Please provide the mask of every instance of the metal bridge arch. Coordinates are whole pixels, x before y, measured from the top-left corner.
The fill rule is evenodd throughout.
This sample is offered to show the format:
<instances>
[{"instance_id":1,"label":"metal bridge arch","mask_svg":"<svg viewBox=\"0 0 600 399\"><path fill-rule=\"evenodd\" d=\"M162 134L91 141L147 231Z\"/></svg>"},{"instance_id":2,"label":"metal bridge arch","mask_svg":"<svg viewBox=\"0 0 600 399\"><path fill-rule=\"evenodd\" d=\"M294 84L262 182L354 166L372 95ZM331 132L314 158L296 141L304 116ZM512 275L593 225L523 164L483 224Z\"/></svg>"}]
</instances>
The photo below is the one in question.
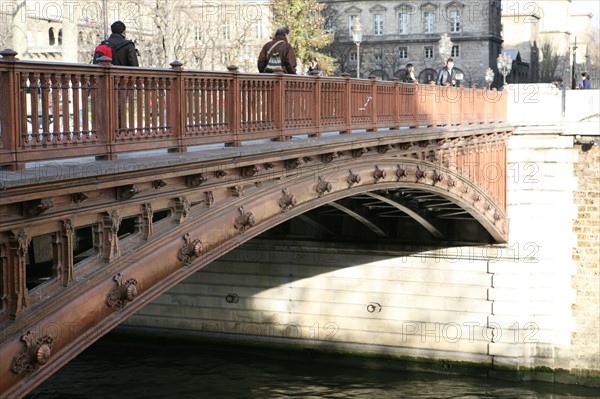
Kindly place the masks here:
<instances>
[{"instance_id":1,"label":"metal bridge arch","mask_svg":"<svg viewBox=\"0 0 600 399\"><path fill-rule=\"evenodd\" d=\"M461 170L414 156L393 156L379 153L360 156L360 148L352 157L324 158L323 162L285 162L287 167L274 172L266 168L255 173L252 164L238 165L242 176L233 187L230 182L214 188L222 191L209 203L196 202L183 211L175 211L183 216L176 222L164 220L161 234L151 234L134 248L120 251L118 241L105 266L82 281L76 281L65 287L59 297L31 305L13 325L9 325L0 344L3 356L0 372L5 376L9 395L19 395L47 378L90 345L150 301L214 260L256 236L280 224L312 210L356 195L365 195L389 205L395 199L384 194L399 190L415 190L442 198L467 213L483 227L496 242L505 242L507 237L507 219L502 205ZM52 342L52 349L47 364L30 366L25 362L22 368L32 368L28 376L13 371L21 359L29 359L30 346L24 352L23 342L41 342ZM197 196L207 188L193 183L177 198L175 208L185 203L185 196ZM152 199L133 196L130 207L146 208L152 205ZM416 213L412 216L433 233L434 221ZM31 336L22 334L24 327L19 320L41 328ZM410 215L412 210L399 203L397 208ZM56 329L44 330L44 325L60 326ZM234 192L229 197L223 192Z\"/></svg>"}]
</instances>

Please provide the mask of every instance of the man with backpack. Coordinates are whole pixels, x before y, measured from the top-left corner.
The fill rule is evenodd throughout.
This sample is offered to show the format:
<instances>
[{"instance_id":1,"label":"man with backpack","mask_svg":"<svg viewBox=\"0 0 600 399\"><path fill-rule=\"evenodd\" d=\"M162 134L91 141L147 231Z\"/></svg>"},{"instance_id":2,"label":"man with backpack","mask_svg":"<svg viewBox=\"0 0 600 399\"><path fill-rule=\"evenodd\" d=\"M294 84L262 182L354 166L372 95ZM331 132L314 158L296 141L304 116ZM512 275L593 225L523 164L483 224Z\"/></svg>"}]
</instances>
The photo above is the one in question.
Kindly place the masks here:
<instances>
[{"instance_id":1,"label":"man with backpack","mask_svg":"<svg viewBox=\"0 0 600 399\"><path fill-rule=\"evenodd\" d=\"M257 65L259 72L264 73L272 73L276 67L282 67L284 74L296 74L296 59L294 50L288 41L289 34L290 30L286 27L281 27L277 29L274 38L263 46L258 58Z\"/></svg>"},{"instance_id":2,"label":"man with backpack","mask_svg":"<svg viewBox=\"0 0 600 399\"><path fill-rule=\"evenodd\" d=\"M112 64L119 66L139 66L137 55L137 51L133 42L125 38L126 32L126 27L124 23L120 21L116 21L111 26L111 31L112 33L109 38L98 45L95 50L93 62L94 64L98 63L98 58L105 56L112 58Z\"/></svg>"}]
</instances>

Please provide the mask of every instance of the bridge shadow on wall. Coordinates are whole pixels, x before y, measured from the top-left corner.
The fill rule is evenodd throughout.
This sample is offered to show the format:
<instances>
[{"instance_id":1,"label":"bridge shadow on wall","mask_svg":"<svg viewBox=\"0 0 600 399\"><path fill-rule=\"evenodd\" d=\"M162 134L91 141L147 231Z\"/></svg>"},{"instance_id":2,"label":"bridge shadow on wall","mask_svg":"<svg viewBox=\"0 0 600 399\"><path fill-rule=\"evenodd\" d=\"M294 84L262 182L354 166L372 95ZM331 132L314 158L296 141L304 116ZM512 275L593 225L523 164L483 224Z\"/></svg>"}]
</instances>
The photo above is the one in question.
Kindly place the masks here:
<instances>
[{"instance_id":1,"label":"bridge shadow on wall","mask_svg":"<svg viewBox=\"0 0 600 399\"><path fill-rule=\"evenodd\" d=\"M456 305L454 323L473 322L483 324L490 311L485 292L492 284L484 261L458 262L468 256L464 248L488 248L494 240L476 220L455 204L437 195L414 189L394 189L369 192L347 197L309 211L274 227L219 258L156 299L128 322L134 325L194 330L206 333L240 334L245 336L311 339L357 342L401 330L407 321L430 322L440 316L450 300ZM370 325L367 330L360 320Z\"/></svg>"}]
</instances>

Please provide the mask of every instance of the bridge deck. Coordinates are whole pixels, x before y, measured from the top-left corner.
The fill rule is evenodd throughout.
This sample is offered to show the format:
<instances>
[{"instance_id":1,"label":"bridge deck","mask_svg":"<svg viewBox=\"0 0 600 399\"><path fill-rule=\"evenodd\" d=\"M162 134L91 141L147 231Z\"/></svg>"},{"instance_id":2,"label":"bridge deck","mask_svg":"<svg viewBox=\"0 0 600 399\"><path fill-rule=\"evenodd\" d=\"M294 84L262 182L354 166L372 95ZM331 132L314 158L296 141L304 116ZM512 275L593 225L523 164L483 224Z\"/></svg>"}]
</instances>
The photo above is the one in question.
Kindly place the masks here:
<instances>
[{"instance_id":1,"label":"bridge deck","mask_svg":"<svg viewBox=\"0 0 600 399\"><path fill-rule=\"evenodd\" d=\"M25 163L25 169L17 171L0 170L0 189L7 189L57 181L66 181L75 178L88 178L115 173L124 173L146 169L154 169L187 164L209 164L222 161L238 161L241 165L254 163L256 158L275 153L287 153L288 158L295 149L308 153L312 149L330 148L336 151L342 151L348 148L359 148L366 143L383 145L400 141L408 143L425 140L441 140L460 136L469 137L484 132L505 132L512 129L508 124L494 124L493 126L485 125L474 125L459 127L428 127L388 129L375 132L361 131L344 134L338 132L322 133L320 137L295 136L285 141L259 140L241 143L239 147L229 147L222 144L215 144L193 147L184 153L169 152L165 150L150 150L121 154L118 160L97 160L93 157L62 159ZM4 201L0 195L0 205Z\"/></svg>"}]
</instances>

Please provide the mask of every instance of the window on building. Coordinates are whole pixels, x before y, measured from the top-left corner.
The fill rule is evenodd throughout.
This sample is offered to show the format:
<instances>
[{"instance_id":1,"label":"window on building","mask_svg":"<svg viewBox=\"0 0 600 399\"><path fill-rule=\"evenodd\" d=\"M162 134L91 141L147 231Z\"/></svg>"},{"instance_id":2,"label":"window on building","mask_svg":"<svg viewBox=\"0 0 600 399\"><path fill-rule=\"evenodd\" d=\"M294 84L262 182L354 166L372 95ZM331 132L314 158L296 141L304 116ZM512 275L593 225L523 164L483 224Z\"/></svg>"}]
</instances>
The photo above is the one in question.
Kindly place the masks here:
<instances>
[{"instance_id":1,"label":"window on building","mask_svg":"<svg viewBox=\"0 0 600 399\"><path fill-rule=\"evenodd\" d=\"M230 38L230 27L228 24L224 24L221 28L222 34L222 38L226 40L229 40Z\"/></svg>"},{"instance_id":2,"label":"window on building","mask_svg":"<svg viewBox=\"0 0 600 399\"><path fill-rule=\"evenodd\" d=\"M405 12L402 12L398 14L399 34L408 34L409 32L409 14Z\"/></svg>"},{"instance_id":3,"label":"window on building","mask_svg":"<svg viewBox=\"0 0 600 399\"><path fill-rule=\"evenodd\" d=\"M62 41L63 35L62 29L59 29L58 34L58 45L62 45Z\"/></svg>"},{"instance_id":4,"label":"window on building","mask_svg":"<svg viewBox=\"0 0 600 399\"><path fill-rule=\"evenodd\" d=\"M374 57L375 61L381 62L383 59L383 58L382 54L375 54Z\"/></svg>"},{"instance_id":5,"label":"window on building","mask_svg":"<svg viewBox=\"0 0 600 399\"><path fill-rule=\"evenodd\" d=\"M329 33L333 33L335 29L334 19L330 17L328 17L325 21L324 25L324 29Z\"/></svg>"},{"instance_id":6,"label":"window on building","mask_svg":"<svg viewBox=\"0 0 600 399\"><path fill-rule=\"evenodd\" d=\"M254 25L254 38L257 39L261 39L262 37L262 25L259 23L258 23Z\"/></svg>"},{"instance_id":7,"label":"window on building","mask_svg":"<svg viewBox=\"0 0 600 399\"><path fill-rule=\"evenodd\" d=\"M50 46L55 45L56 42L55 37L55 33L54 28L49 28L48 33L49 40L49 44Z\"/></svg>"},{"instance_id":8,"label":"window on building","mask_svg":"<svg viewBox=\"0 0 600 399\"><path fill-rule=\"evenodd\" d=\"M434 33L435 29L435 13L432 11L425 11L423 15L424 25L424 33Z\"/></svg>"},{"instance_id":9,"label":"window on building","mask_svg":"<svg viewBox=\"0 0 600 399\"><path fill-rule=\"evenodd\" d=\"M355 62L356 62L357 58L357 56L356 51L355 53L354 51L350 53L349 56L350 61Z\"/></svg>"},{"instance_id":10,"label":"window on building","mask_svg":"<svg viewBox=\"0 0 600 399\"><path fill-rule=\"evenodd\" d=\"M451 10L450 13L450 25L451 23L450 30L452 32L460 32L461 26L461 11L459 10Z\"/></svg>"},{"instance_id":11,"label":"window on building","mask_svg":"<svg viewBox=\"0 0 600 399\"><path fill-rule=\"evenodd\" d=\"M381 14L375 14L374 17L374 34L375 36L379 36L383 35L384 22L383 15Z\"/></svg>"},{"instance_id":12,"label":"window on building","mask_svg":"<svg viewBox=\"0 0 600 399\"><path fill-rule=\"evenodd\" d=\"M202 31L201 26L197 25L196 25L194 29L194 41L196 45L200 45L202 41Z\"/></svg>"},{"instance_id":13,"label":"window on building","mask_svg":"<svg viewBox=\"0 0 600 399\"><path fill-rule=\"evenodd\" d=\"M458 57L460 56L459 45L453 45L451 52L451 57Z\"/></svg>"},{"instance_id":14,"label":"window on building","mask_svg":"<svg viewBox=\"0 0 600 399\"><path fill-rule=\"evenodd\" d=\"M358 15L349 15L348 25L349 29L349 36L352 37L352 28L354 27L356 20L358 17Z\"/></svg>"},{"instance_id":15,"label":"window on building","mask_svg":"<svg viewBox=\"0 0 600 399\"><path fill-rule=\"evenodd\" d=\"M408 48L406 47L400 47L398 53L400 59L407 59L408 57Z\"/></svg>"},{"instance_id":16,"label":"window on building","mask_svg":"<svg viewBox=\"0 0 600 399\"><path fill-rule=\"evenodd\" d=\"M433 54L434 54L433 50L433 46L424 46L424 54L425 58L433 58Z\"/></svg>"}]
</instances>

